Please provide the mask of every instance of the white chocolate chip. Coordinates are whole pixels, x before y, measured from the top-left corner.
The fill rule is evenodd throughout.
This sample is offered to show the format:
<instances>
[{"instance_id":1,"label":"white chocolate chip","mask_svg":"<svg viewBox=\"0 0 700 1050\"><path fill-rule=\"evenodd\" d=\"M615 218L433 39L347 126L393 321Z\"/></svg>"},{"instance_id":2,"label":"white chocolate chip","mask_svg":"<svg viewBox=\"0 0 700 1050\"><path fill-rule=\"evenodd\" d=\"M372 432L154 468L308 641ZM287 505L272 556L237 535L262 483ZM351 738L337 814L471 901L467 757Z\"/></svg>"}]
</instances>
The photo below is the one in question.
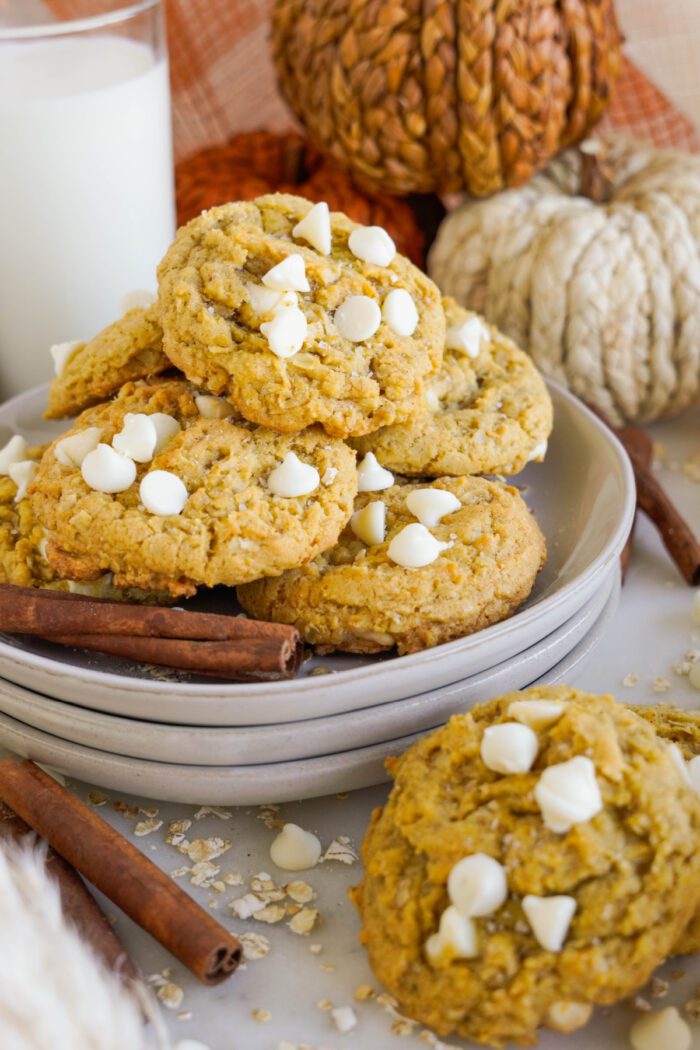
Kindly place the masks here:
<instances>
[{"instance_id":1,"label":"white chocolate chip","mask_svg":"<svg viewBox=\"0 0 700 1050\"><path fill-rule=\"evenodd\" d=\"M293 307L298 305L298 297L294 291L279 291L259 285L247 285L246 290L248 301L254 313L262 315L270 313L274 314L284 307Z\"/></svg>"},{"instance_id":2,"label":"white chocolate chip","mask_svg":"<svg viewBox=\"0 0 700 1050\"><path fill-rule=\"evenodd\" d=\"M292 228L292 236L297 239L303 239L319 252L324 255L331 254L332 236L329 208L327 202L319 202L311 207L307 214Z\"/></svg>"},{"instance_id":3,"label":"white chocolate chip","mask_svg":"<svg viewBox=\"0 0 700 1050\"><path fill-rule=\"evenodd\" d=\"M537 731L542 730L557 722L561 717L565 709L563 704L556 701L546 700L522 700L511 702L507 710L507 715Z\"/></svg>"},{"instance_id":4,"label":"white chocolate chip","mask_svg":"<svg viewBox=\"0 0 700 1050\"><path fill-rule=\"evenodd\" d=\"M577 907L576 899L567 895L560 895L548 897L541 897L533 895L526 895L522 902L523 909L536 939L545 950L553 952L560 952L568 933L570 924Z\"/></svg>"},{"instance_id":5,"label":"white chocolate chip","mask_svg":"<svg viewBox=\"0 0 700 1050\"><path fill-rule=\"evenodd\" d=\"M122 430L113 437L112 446L116 451L140 463L148 462L152 459L157 441L157 434L156 429L150 417L143 413L127 413L124 418Z\"/></svg>"},{"instance_id":6,"label":"white chocolate chip","mask_svg":"<svg viewBox=\"0 0 700 1050\"><path fill-rule=\"evenodd\" d=\"M335 326L341 336L353 342L361 342L373 336L381 324L381 311L377 302L373 299L364 295L353 295L345 299L335 312L334 319Z\"/></svg>"},{"instance_id":7,"label":"white chocolate chip","mask_svg":"<svg viewBox=\"0 0 700 1050\"><path fill-rule=\"evenodd\" d=\"M456 325L449 328L446 333L445 344L446 348L462 352L472 359L478 357L481 347L482 341L488 342L490 338L490 332L479 318L473 315Z\"/></svg>"},{"instance_id":8,"label":"white chocolate chip","mask_svg":"<svg viewBox=\"0 0 700 1050\"><path fill-rule=\"evenodd\" d=\"M143 309L147 309L155 304L157 300L157 296L153 291L142 289L138 289L127 292L119 301L119 310L122 316L130 311L138 308Z\"/></svg>"},{"instance_id":9,"label":"white chocolate chip","mask_svg":"<svg viewBox=\"0 0 700 1050\"><path fill-rule=\"evenodd\" d=\"M478 954L478 939L476 927L472 919L463 915L453 905L446 908L441 915L438 932L429 937L425 945L425 952L429 962L435 965L443 963L448 963L455 958L462 958L466 959L475 958Z\"/></svg>"},{"instance_id":10,"label":"white chocolate chip","mask_svg":"<svg viewBox=\"0 0 700 1050\"><path fill-rule=\"evenodd\" d=\"M177 515L181 513L188 499L187 488L179 477L171 472L162 470L154 470L144 475L140 483L139 492L140 498L146 510L158 516L164 516Z\"/></svg>"},{"instance_id":11,"label":"white chocolate chip","mask_svg":"<svg viewBox=\"0 0 700 1050\"><path fill-rule=\"evenodd\" d=\"M270 350L277 356L281 358L289 358L295 355L302 347L307 335L308 325L307 320L303 312L296 306L281 308L275 315L272 321L262 323L260 327L261 332L267 339Z\"/></svg>"},{"instance_id":12,"label":"white chocolate chip","mask_svg":"<svg viewBox=\"0 0 700 1050\"><path fill-rule=\"evenodd\" d=\"M687 786L692 787L691 779L689 769L678 746L674 743L667 743L666 748L667 752L683 781Z\"/></svg>"},{"instance_id":13,"label":"white chocolate chip","mask_svg":"<svg viewBox=\"0 0 700 1050\"><path fill-rule=\"evenodd\" d=\"M57 442L54 448L54 452L58 462L67 467L80 467L86 455L97 447L102 433L101 429L97 427L88 427Z\"/></svg>"},{"instance_id":14,"label":"white chocolate chip","mask_svg":"<svg viewBox=\"0 0 700 1050\"><path fill-rule=\"evenodd\" d=\"M700 795L700 755L698 755L689 760L687 767L691 785L697 794Z\"/></svg>"},{"instance_id":15,"label":"white chocolate chip","mask_svg":"<svg viewBox=\"0 0 700 1050\"><path fill-rule=\"evenodd\" d=\"M10 465L8 474L17 487L17 491L14 498L15 504L25 497L29 486L37 470L37 463L30 460L25 460Z\"/></svg>"},{"instance_id":16,"label":"white chocolate chip","mask_svg":"<svg viewBox=\"0 0 700 1050\"><path fill-rule=\"evenodd\" d=\"M438 525L443 517L455 512L461 508L461 501L448 490L433 487L411 491L406 499L406 506L415 516L419 522L427 527L433 527Z\"/></svg>"},{"instance_id":17,"label":"white chocolate chip","mask_svg":"<svg viewBox=\"0 0 700 1050\"><path fill-rule=\"evenodd\" d=\"M366 262L380 266L388 266L392 261L396 253L396 248L393 240L383 228L378 226L364 226L353 230L349 236L348 243L350 250L354 256Z\"/></svg>"},{"instance_id":18,"label":"white chocolate chip","mask_svg":"<svg viewBox=\"0 0 700 1050\"><path fill-rule=\"evenodd\" d=\"M369 502L362 510L354 513L350 520L350 528L357 537L369 546L380 544L384 541L386 524L386 505L380 500Z\"/></svg>"},{"instance_id":19,"label":"white chocolate chip","mask_svg":"<svg viewBox=\"0 0 700 1050\"><path fill-rule=\"evenodd\" d=\"M405 289L394 289L388 293L382 304L382 316L384 321L395 334L399 336L409 337L413 335L418 325L419 315L412 296Z\"/></svg>"},{"instance_id":20,"label":"white chocolate chip","mask_svg":"<svg viewBox=\"0 0 700 1050\"><path fill-rule=\"evenodd\" d=\"M197 395L194 400L200 414L203 418L212 419L221 419L228 418L235 414L235 410L233 406L223 398L210 395Z\"/></svg>"},{"instance_id":21,"label":"white chocolate chip","mask_svg":"<svg viewBox=\"0 0 700 1050\"><path fill-rule=\"evenodd\" d=\"M26 459L29 446L25 439L20 435L16 434L11 437L5 446L0 449L0 475L8 477L11 465L18 463Z\"/></svg>"},{"instance_id":22,"label":"white chocolate chip","mask_svg":"<svg viewBox=\"0 0 700 1050\"><path fill-rule=\"evenodd\" d=\"M592 1014L592 1005L585 1003L563 1000L553 1002L547 1011L546 1020L547 1027L555 1031L566 1033L570 1033L586 1025Z\"/></svg>"},{"instance_id":23,"label":"white chocolate chip","mask_svg":"<svg viewBox=\"0 0 700 1050\"><path fill-rule=\"evenodd\" d=\"M515 774L529 772L537 756L539 748L537 735L530 727L516 722L498 724L485 729L482 739L480 751L482 760L488 769L503 774Z\"/></svg>"},{"instance_id":24,"label":"white chocolate chip","mask_svg":"<svg viewBox=\"0 0 700 1050\"><path fill-rule=\"evenodd\" d=\"M334 1024L338 1031L342 1033L346 1033L352 1030L357 1025L357 1018L353 1009L349 1006L342 1006L331 1009L331 1014Z\"/></svg>"},{"instance_id":25,"label":"white chocolate chip","mask_svg":"<svg viewBox=\"0 0 700 1050\"><path fill-rule=\"evenodd\" d=\"M634 1050L690 1050L692 1042L692 1036L690 1028L675 1007L667 1007L659 1011L647 1013L633 1024L629 1033L630 1042Z\"/></svg>"},{"instance_id":26,"label":"white chocolate chip","mask_svg":"<svg viewBox=\"0 0 700 1050\"><path fill-rule=\"evenodd\" d=\"M491 915L502 906L508 896L508 891L505 868L495 859L483 853L477 853L466 857L455 864L448 877L447 890L451 901L460 914L471 918Z\"/></svg>"},{"instance_id":27,"label":"white chocolate chip","mask_svg":"<svg viewBox=\"0 0 700 1050\"><path fill-rule=\"evenodd\" d=\"M288 452L285 456L283 462L272 471L268 478L268 488L275 495L283 497L298 497L307 495L314 491L320 483L319 471L312 465L302 462L294 452Z\"/></svg>"},{"instance_id":28,"label":"white chocolate chip","mask_svg":"<svg viewBox=\"0 0 700 1050\"><path fill-rule=\"evenodd\" d=\"M55 375L60 376L63 372L68 362L78 347L85 345L79 340L75 341L70 341L52 345L49 349L49 352L53 361Z\"/></svg>"},{"instance_id":29,"label":"white chocolate chip","mask_svg":"<svg viewBox=\"0 0 700 1050\"><path fill-rule=\"evenodd\" d=\"M86 455L81 465L81 473L84 481L92 489L105 493L117 493L128 489L133 483L136 477L136 467L134 461L118 452L107 444L101 443Z\"/></svg>"},{"instance_id":30,"label":"white chocolate chip","mask_svg":"<svg viewBox=\"0 0 700 1050\"><path fill-rule=\"evenodd\" d=\"M313 867L317 864L321 854L321 844L317 836L293 823L287 823L273 841L270 848L270 857L276 866L287 871L297 871L306 870Z\"/></svg>"},{"instance_id":31,"label":"white chocolate chip","mask_svg":"<svg viewBox=\"0 0 700 1050\"><path fill-rule=\"evenodd\" d=\"M394 484L394 475L379 464L374 453L368 452L358 466L357 471L358 492L381 491L390 487Z\"/></svg>"},{"instance_id":32,"label":"white chocolate chip","mask_svg":"<svg viewBox=\"0 0 700 1050\"><path fill-rule=\"evenodd\" d=\"M441 410L441 402L437 390L433 387L427 387L425 394L425 400L429 411L434 413Z\"/></svg>"},{"instance_id":33,"label":"white chocolate chip","mask_svg":"<svg viewBox=\"0 0 700 1050\"><path fill-rule=\"evenodd\" d=\"M405 568L418 568L423 567L435 561L441 552L449 548L452 544L439 541L422 525L418 523L413 523L404 527L391 541L387 550L387 556L395 563Z\"/></svg>"},{"instance_id":34,"label":"white chocolate chip","mask_svg":"<svg viewBox=\"0 0 700 1050\"><path fill-rule=\"evenodd\" d=\"M589 820L602 810L603 805L593 763L587 756L577 756L567 761L553 765L544 770L534 791L535 798L541 811L545 827L556 833L566 833L575 825Z\"/></svg>"},{"instance_id":35,"label":"white chocolate chip","mask_svg":"<svg viewBox=\"0 0 700 1050\"><path fill-rule=\"evenodd\" d=\"M537 444L531 452L528 458L528 461L533 462L542 462L545 458L548 447L548 441L545 439Z\"/></svg>"},{"instance_id":36,"label":"white chocolate chip","mask_svg":"<svg viewBox=\"0 0 700 1050\"><path fill-rule=\"evenodd\" d=\"M263 275L262 282L266 287L278 291L287 292L291 291L298 292L310 292L310 287L305 270L305 262L303 256L298 253L292 253L275 265Z\"/></svg>"},{"instance_id":37,"label":"white chocolate chip","mask_svg":"<svg viewBox=\"0 0 700 1050\"><path fill-rule=\"evenodd\" d=\"M700 591L697 591L694 596L692 607L691 618L694 625L700 626Z\"/></svg>"},{"instance_id":38,"label":"white chocolate chip","mask_svg":"<svg viewBox=\"0 0 700 1050\"><path fill-rule=\"evenodd\" d=\"M176 434L180 432L180 424L175 418L168 414L159 412L150 414L148 418L151 420L156 432L156 443L154 451L154 456L160 453L167 444Z\"/></svg>"}]
</instances>

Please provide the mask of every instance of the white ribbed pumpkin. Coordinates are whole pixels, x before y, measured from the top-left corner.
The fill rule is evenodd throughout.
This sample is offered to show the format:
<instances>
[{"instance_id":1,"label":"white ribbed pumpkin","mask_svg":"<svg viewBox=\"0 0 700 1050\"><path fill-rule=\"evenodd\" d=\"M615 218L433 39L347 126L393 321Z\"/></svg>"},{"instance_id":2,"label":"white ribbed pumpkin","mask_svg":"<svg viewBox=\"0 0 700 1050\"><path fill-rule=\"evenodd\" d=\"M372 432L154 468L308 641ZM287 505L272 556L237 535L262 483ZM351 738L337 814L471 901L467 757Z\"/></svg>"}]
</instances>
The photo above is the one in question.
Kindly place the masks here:
<instances>
[{"instance_id":1,"label":"white ribbed pumpkin","mask_svg":"<svg viewBox=\"0 0 700 1050\"><path fill-rule=\"evenodd\" d=\"M481 312L527 350L544 372L565 382L577 395L597 403L616 421L648 421L673 414L700 399L700 157L654 147L610 135L565 152L525 188L505 192L485 201L466 201L444 220L430 255L429 272L442 289L465 306Z\"/></svg>"}]
</instances>

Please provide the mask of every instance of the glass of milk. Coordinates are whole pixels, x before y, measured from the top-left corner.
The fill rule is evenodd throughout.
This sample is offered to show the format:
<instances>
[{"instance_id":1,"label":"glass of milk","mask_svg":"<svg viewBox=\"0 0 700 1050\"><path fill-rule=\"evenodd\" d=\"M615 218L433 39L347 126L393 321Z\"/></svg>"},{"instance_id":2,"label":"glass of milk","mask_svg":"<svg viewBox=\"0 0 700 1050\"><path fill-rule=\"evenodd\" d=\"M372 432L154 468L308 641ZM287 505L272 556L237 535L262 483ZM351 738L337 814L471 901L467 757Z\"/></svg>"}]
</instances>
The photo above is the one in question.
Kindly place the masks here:
<instances>
[{"instance_id":1,"label":"glass of milk","mask_svg":"<svg viewBox=\"0 0 700 1050\"><path fill-rule=\"evenodd\" d=\"M166 38L161 0L144 0L121 10L104 11L105 4L94 3L95 15L77 20L0 26L0 399L50 379L54 368L49 352L50 345L88 339L120 315L122 297L133 291L156 290L155 268L175 233L171 121ZM48 12L33 0L25 10Z\"/></svg>"}]
</instances>

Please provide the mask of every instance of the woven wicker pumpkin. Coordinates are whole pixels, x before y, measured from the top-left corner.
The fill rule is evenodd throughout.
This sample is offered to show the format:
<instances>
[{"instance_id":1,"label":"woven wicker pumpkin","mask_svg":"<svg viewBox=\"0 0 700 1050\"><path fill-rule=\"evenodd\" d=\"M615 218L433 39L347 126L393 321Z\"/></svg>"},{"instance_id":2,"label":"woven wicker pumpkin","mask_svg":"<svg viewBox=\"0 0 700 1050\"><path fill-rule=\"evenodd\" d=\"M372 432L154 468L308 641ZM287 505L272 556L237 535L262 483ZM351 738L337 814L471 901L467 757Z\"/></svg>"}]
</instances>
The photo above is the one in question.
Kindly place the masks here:
<instances>
[{"instance_id":1,"label":"woven wicker pumpkin","mask_svg":"<svg viewBox=\"0 0 700 1050\"><path fill-rule=\"evenodd\" d=\"M601 406L614 420L647 421L674 414L700 398L700 157L674 151L662 150L611 135L565 152L525 189L507 191L491 200L465 203L445 219L430 254L429 271L444 292L484 314L530 352L541 370L567 383L576 394Z\"/></svg>"},{"instance_id":2,"label":"woven wicker pumpkin","mask_svg":"<svg viewBox=\"0 0 700 1050\"><path fill-rule=\"evenodd\" d=\"M325 200L331 209L342 211L363 225L380 225L390 233L399 251L423 266L426 238L409 203L389 196L361 192L348 176L329 163L298 134L276 134L260 131L237 135L224 144L203 150L179 164L176 171L178 222L184 223L205 209L233 199L250 200L262 194L279 191L298 194L314 201ZM426 213L426 225L434 232L438 219Z\"/></svg>"},{"instance_id":3,"label":"woven wicker pumpkin","mask_svg":"<svg viewBox=\"0 0 700 1050\"><path fill-rule=\"evenodd\" d=\"M619 35L612 0L349 0L276 0L273 12L273 47L282 92L314 142L353 174L359 183L393 193L467 191L478 197L524 183L563 146L579 141L599 118L608 102L619 67Z\"/></svg>"}]
</instances>

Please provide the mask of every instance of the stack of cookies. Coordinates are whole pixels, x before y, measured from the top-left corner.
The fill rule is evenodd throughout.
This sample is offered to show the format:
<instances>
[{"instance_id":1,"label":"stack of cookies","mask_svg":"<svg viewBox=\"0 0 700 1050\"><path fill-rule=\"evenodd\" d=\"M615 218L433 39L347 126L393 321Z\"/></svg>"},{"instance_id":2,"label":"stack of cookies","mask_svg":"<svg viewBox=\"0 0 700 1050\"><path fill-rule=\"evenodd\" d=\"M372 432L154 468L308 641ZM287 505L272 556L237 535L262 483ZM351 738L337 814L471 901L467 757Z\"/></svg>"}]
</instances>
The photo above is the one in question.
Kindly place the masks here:
<instances>
[{"instance_id":1,"label":"stack of cookies","mask_svg":"<svg viewBox=\"0 0 700 1050\"><path fill-rule=\"evenodd\" d=\"M236 587L242 607L252 616L296 625L310 643L328 649L413 652L472 632L506 617L527 598L546 556L543 535L516 489L484 475L511 475L544 455L553 413L545 385L528 357L496 329L441 296L436 286L402 255L382 228L358 226L325 205L282 194L215 207L183 226L159 267L157 300L130 303L123 317L88 342L52 347L56 370L46 413L50 420L79 415L69 430L45 449L32 450L17 436L0 452L0 576L5 582L58 587L147 601L179 599L205 587Z\"/></svg>"}]
</instances>

